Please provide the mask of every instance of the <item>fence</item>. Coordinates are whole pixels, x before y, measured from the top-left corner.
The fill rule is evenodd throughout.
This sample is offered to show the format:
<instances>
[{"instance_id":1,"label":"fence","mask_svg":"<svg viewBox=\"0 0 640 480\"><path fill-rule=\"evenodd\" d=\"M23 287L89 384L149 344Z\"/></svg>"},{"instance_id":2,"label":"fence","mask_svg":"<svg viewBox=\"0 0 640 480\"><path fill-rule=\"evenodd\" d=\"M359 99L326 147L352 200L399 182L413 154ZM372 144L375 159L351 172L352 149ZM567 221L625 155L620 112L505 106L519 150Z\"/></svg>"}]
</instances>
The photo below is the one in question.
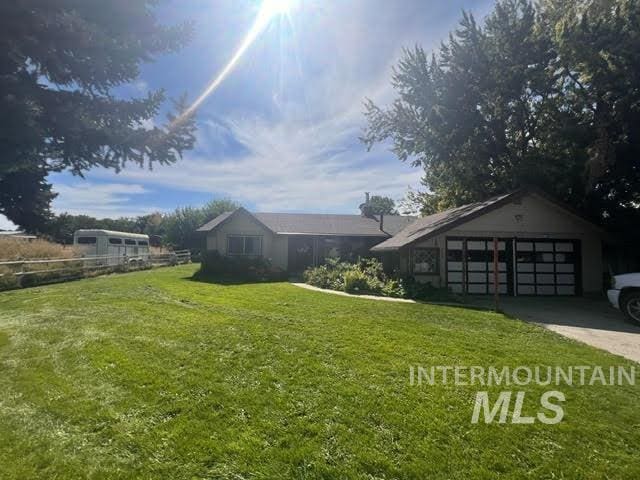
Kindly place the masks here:
<instances>
[{"instance_id":1,"label":"fence","mask_svg":"<svg viewBox=\"0 0 640 480\"><path fill-rule=\"evenodd\" d=\"M192 262L190 250L181 250L173 252L132 257L111 255L65 258L4 261L0 262L0 290L18 288L65 281L88 277L113 272L121 272L188 263Z\"/></svg>"}]
</instances>

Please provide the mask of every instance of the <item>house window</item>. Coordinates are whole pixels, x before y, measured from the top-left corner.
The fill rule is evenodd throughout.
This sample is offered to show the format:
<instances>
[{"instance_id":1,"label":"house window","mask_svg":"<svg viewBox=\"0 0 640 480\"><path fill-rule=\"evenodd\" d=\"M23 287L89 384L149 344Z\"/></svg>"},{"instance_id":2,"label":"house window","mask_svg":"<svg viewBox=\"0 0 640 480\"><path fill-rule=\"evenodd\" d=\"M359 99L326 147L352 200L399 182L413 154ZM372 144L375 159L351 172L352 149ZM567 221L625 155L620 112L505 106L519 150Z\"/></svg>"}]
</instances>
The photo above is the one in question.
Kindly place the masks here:
<instances>
[{"instance_id":1,"label":"house window","mask_svg":"<svg viewBox=\"0 0 640 480\"><path fill-rule=\"evenodd\" d=\"M259 256L262 254L262 236L229 235L227 238L227 255L234 255Z\"/></svg>"},{"instance_id":2,"label":"house window","mask_svg":"<svg viewBox=\"0 0 640 480\"><path fill-rule=\"evenodd\" d=\"M436 274L439 272L439 248L415 248L413 251L413 273Z\"/></svg>"}]
</instances>

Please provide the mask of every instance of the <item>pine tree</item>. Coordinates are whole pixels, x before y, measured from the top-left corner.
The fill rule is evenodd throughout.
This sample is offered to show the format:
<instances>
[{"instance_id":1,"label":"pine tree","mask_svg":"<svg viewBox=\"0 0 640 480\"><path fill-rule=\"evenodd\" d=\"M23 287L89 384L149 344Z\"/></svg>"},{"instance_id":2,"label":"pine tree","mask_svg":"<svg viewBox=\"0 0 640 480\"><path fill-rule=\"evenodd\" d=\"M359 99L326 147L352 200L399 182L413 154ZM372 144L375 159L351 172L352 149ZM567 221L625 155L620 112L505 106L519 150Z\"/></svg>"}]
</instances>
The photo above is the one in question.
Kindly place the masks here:
<instances>
[{"instance_id":1,"label":"pine tree","mask_svg":"<svg viewBox=\"0 0 640 480\"><path fill-rule=\"evenodd\" d=\"M190 117L175 121L177 113L169 114L167 126L148 126L160 111L166 96L163 90L152 91L142 98L119 98L116 88L138 79L141 64L154 60L160 54L177 51L190 39L191 25L163 26L154 15L155 1L50 0L46 1L26 0L18 2L3 2L0 11L0 212L27 230L38 231L50 215L49 205L55 195L47 181L48 173L68 170L77 175L97 166L118 171L130 163L141 166L173 163L194 144L194 119ZM175 103L176 113L185 109L185 98Z\"/></svg>"}]
</instances>

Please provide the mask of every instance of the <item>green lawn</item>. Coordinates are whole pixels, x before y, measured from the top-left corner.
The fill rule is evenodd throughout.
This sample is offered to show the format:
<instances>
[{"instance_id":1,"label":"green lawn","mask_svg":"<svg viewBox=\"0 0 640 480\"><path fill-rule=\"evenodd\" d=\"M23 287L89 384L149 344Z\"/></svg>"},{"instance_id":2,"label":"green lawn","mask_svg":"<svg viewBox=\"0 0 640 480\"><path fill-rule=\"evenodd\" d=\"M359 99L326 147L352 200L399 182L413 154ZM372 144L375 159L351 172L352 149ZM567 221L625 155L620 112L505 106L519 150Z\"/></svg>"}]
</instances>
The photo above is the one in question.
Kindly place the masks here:
<instances>
[{"instance_id":1,"label":"green lawn","mask_svg":"<svg viewBox=\"0 0 640 480\"><path fill-rule=\"evenodd\" d=\"M85 280L0 294L0 479L61 478L218 478L241 479L307 478L613 478L640 478L640 386L559 387L566 396L564 421L556 425L470 424L477 387L409 385L409 365L632 365L626 360L559 337L545 330L495 313L447 307L370 301L307 291L285 283L222 285L191 280L197 266L189 265ZM543 386L526 386L525 414L536 414Z\"/></svg>"}]
</instances>

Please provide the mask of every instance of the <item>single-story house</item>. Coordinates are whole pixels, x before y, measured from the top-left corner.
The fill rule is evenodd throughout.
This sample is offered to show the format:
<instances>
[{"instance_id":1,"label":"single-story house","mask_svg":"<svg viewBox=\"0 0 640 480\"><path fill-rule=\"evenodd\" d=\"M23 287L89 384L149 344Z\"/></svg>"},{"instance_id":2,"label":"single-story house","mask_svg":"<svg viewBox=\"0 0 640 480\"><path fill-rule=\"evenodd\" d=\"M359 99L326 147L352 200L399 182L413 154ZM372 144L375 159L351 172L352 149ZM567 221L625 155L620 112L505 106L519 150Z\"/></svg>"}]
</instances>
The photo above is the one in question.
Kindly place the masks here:
<instances>
[{"instance_id":1,"label":"single-story house","mask_svg":"<svg viewBox=\"0 0 640 480\"><path fill-rule=\"evenodd\" d=\"M459 293L480 294L493 294L494 239L497 239L499 292L508 295L578 295L589 292L601 292L603 284L602 242L606 234L600 228L583 218L569 207L536 190L525 189L420 218L405 216L371 214L367 201L361 205L361 215L294 214L290 213L251 213L242 208L222 214L198 229L206 238L206 248L227 255L261 256L269 259L274 266L293 272L300 272L309 266L321 264L329 257L354 258L359 255L372 254L381 258L386 268Z\"/></svg>"}]
</instances>

